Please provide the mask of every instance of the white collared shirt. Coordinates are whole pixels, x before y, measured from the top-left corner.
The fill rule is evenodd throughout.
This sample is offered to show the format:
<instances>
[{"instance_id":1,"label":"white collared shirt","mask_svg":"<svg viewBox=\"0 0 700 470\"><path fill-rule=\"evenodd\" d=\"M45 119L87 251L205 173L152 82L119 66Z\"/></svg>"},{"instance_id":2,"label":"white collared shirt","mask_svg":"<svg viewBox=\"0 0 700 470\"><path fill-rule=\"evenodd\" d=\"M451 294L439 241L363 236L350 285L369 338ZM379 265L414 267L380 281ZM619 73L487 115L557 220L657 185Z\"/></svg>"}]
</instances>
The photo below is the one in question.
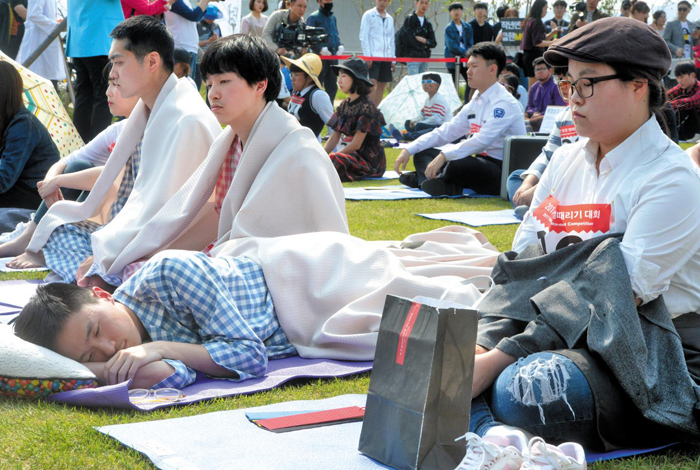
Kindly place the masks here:
<instances>
[{"instance_id":1,"label":"white collared shirt","mask_svg":"<svg viewBox=\"0 0 700 470\"><path fill-rule=\"evenodd\" d=\"M501 85L497 81L482 94L477 91L471 101L449 122L414 141L407 146L407 151L412 155L430 148L441 147L443 153L448 161L455 160L478 154L486 155L496 159L502 160L505 139L509 136L526 134L524 118L517 100ZM466 136L466 140L453 144L455 140Z\"/></svg>"},{"instance_id":2,"label":"white collared shirt","mask_svg":"<svg viewBox=\"0 0 700 470\"><path fill-rule=\"evenodd\" d=\"M700 185L700 176L689 156L663 134L654 116L625 141L606 155L600 163L600 173L595 169L599 144L582 137L578 142L560 147L554 154L535 191L531 208L517 232L513 244L513 250L519 252L531 243L544 243L548 252L576 241L616 232L624 233L621 247L635 293L645 304L662 294L672 317L692 312L700 313Z\"/></svg>"}]
</instances>

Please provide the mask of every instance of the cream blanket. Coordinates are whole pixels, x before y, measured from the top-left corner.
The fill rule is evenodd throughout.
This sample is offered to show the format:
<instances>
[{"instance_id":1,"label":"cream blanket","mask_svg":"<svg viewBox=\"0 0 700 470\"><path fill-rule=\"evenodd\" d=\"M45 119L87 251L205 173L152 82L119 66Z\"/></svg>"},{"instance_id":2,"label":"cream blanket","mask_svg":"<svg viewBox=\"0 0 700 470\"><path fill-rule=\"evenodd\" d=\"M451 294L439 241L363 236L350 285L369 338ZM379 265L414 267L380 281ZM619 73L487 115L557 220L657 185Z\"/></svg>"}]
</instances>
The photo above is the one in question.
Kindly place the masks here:
<instances>
[{"instance_id":1,"label":"cream blanket","mask_svg":"<svg viewBox=\"0 0 700 470\"><path fill-rule=\"evenodd\" d=\"M403 247L387 248L378 243L364 241L346 234L329 232L310 233L273 238L250 238L224 244L220 248L218 256L250 256L262 265L280 323L288 338L302 357L350 360L372 360L385 299L388 294L409 298L420 296L439 298L450 287L446 300L470 306L481 296L475 285L457 285L463 280L479 275L489 275L499 253L480 233L464 227L448 227L439 230L411 236L404 241ZM486 287L486 283L476 285Z\"/></svg>"},{"instance_id":2,"label":"cream blanket","mask_svg":"<svg viewBox=\"0 0 700 470\"><path fill-rule=\"evenodd\" d=\"M92 235L94 261L106 275L119 275L126 265L141 258L148 257L166 248L201 250L214 239L207 232L195 230L195 220L205 203L181 206L176 210L168 203L180 190L203 161L216 137L221 133L221 127L196 90L186 81L178 81L175 75L171 75L164 85L150 113L143 102L139 102L128 120L102 173L88 197L83 203L60 201L53 205L39 224L28 248L32 253L41 250L54 230L63 224L92 219L106 226ZM142 138L142 155L140 167L133 189L124 207L113 220L108 221L107 214L118 189L126 162Z\"/></svg>"}]
</instances>

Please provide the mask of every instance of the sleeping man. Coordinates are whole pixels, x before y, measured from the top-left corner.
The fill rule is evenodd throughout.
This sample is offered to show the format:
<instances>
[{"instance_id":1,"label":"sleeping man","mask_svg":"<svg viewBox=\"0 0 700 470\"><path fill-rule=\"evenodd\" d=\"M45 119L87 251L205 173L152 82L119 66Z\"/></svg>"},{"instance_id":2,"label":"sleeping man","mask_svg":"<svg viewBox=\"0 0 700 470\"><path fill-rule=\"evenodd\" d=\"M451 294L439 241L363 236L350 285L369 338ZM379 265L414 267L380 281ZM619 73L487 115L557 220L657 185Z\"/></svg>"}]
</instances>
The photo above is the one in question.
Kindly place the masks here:
<instances>
[{"instance_id":1,"label":"sleeping man","mask_svg":"<svg viewBox=\"0 0 700 470\"><path fill-rule=\"evenodd\" d=\"M102 385L120 383L131 378L133 388L182 388L195 381L195 369L213 377L242 380L265 375L268 360L297 354L280 327L261 266L248 257L230 257L208 258L205 254L182 251L168 251L157 255L116 290L113 295L97 287L89 289L70 284L56 283L39 286L36 294L25 307L16 321L15 332L21 338L50 349L89 367Z\"/></svg>"}]
</instances>

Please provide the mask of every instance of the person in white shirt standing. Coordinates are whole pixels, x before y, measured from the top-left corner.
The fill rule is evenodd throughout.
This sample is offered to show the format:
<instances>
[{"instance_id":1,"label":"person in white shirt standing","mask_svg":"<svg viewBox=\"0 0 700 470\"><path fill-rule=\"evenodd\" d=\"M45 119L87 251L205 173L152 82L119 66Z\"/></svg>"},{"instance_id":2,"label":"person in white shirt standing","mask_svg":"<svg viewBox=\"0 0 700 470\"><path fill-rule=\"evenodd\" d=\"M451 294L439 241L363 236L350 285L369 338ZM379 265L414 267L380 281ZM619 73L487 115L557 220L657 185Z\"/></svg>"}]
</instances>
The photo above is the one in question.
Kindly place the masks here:
<instances>
[{"instance_id":1,"label":"person in white shirt standing","mask_svg":"<svg viewBox=\"0 0 700 470\"><path fill-rule=\"evenodd\" d=\"M164 13L165 22L175 41L175 47L186 50L191 55L190 73L190 77L197 82L198 76L198 65L199 35L197 29L197 23L202 20L207 10L207 7L210 2L219 0L201 0L196 8L191 8L189 4L189 0L175 0L171 6L170 10Z\"/></svg>"},{"instance_id":2,"label":"person in white shirt standing","mask_svg":"<svg viewBox=\"0 0 700 470\"><path fill-rule=\"evenodd\" d=\"M362 17L360 31L360 39L364 57L396 57L395 50L394 19L386 10L391 0L376 0L376 7L365 12ZM373 91L370 97L378 107L382 99L386 85L392 81L395 68L395 62L381 61L367 61L370 76L373 86Z\"/></svg>"},{"instance_id":3,"label":"person in white shirt standing","mask_svg":"<svg viewBox=\"0 0 700 470\"><path fill-rule=\"evenodd\" d=\"M37 50L40 45L58 25L56 0L30 0L28 4L24 36L17 57L17 62L22 63ZM58 38L28 67L31 71L51 81L56 88L57 82L66 78L64 61L60 42Z\"/></svg>"},{"instance_id":4,"label":"person in white shirt standing","mask_svg":"<svg viewBox=\"0 0 700 470\"><path fill-rule=\"evenodd\" d=\"M471 47L467 74L470 87L478 92L454 119L411 143L406 149L402 150L395 163L395 169L401 176L400 183L413 187L419 187L430 195L461 195L464 188L470 188L480 194L499 195L504 142L507 136L527 134L518 102L497 80L505 65L505 52L501 46L493 42L483 42ZM413 154L416 171L402 174ZM465 136L468 138L457 143L451 143Z\"/></svg>"}]
</instances>

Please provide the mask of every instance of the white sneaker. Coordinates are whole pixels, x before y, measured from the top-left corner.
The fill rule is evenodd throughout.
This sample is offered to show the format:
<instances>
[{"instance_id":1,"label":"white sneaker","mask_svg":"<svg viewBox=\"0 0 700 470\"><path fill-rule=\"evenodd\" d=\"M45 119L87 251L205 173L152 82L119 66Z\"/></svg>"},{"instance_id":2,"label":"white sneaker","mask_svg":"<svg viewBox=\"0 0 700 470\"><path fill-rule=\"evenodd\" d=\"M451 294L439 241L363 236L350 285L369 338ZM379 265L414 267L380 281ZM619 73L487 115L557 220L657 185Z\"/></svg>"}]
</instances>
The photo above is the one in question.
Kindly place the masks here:
<instances>
[{"instance_id":1,"label":"white sneaker","mask_svg":"<svg viewBox=\"0 0 700 470\"><path fill-rule=\"evenodd\" d=\"M21 222L16 225L15 229L11 232L7 232L0 234L0 244L8 242L20 236L28 226L28 222ZM33 218L34 213L31 217Z\"/></svg>"},{"instance_id":2,"label":"white sneaker","mask_svg":"<svg viewBox=\"0 0 700 470\"><path fill-rule=\"evenodd\" d=\"M520 469L523 462L522 450L511 445L508 438L500 436L486 436L483 438L474 433L468 433L455 440L466 439L467 443L467 449L465 457L455 470L515 470Z\"/></svg>"},{"instance_id":3,"label":"white sneaker","mask_svg":"<svg viewBox=\"0 0 700 470\"><path fill-rule=\"evenodd\" d=\"M558 446L549 445L540 437L535 437L529 441L528 450L525 454L525 461L522 466L522 470L587 470L587 465L584 450L580 444L571 442L565 443Z\"/></svg>"}]
</instances>

